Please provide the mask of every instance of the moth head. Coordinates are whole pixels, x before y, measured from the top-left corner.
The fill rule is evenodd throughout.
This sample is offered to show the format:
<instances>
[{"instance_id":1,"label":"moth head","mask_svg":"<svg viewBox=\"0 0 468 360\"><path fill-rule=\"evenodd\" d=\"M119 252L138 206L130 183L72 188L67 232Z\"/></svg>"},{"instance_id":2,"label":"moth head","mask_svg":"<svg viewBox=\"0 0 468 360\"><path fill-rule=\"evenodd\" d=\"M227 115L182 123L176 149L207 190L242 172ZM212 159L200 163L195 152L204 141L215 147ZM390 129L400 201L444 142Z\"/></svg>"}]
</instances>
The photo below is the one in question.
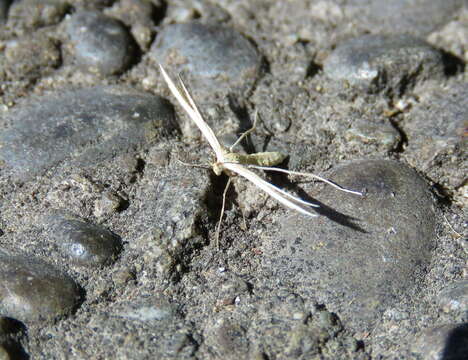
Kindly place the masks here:
<instances>
[{"instance_id":1,"label":"moth head","mask_svg":"<svg viewBox=\"0 0 468 360\"><path fill-rule=\"evenodd\" d=\"M219 162L214 162L212 166L213 172L218 176L220 176L222 173L224 169L223 163Z\"/></svg>"}]
</instances>

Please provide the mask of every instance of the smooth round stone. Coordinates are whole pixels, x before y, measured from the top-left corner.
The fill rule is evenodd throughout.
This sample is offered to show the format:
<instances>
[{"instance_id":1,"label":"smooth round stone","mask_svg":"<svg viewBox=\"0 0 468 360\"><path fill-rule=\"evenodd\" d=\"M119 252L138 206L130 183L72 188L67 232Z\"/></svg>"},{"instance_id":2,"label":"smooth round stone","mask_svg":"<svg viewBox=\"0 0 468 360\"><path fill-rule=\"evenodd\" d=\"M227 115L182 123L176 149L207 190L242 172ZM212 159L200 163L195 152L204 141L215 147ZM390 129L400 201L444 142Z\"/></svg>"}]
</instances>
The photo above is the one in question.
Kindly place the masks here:
<instances>
[{"instance_id":1,"label":"smooth round stone","mask_svg":"<svg viewBox=\"0 0 468 360\"><path fill-rule=\"evenodd\" d=\"M444 66L442 54L424 41L407 35L366 35L346 41L336 48L324 62L324 73L333 80L343 81L370 92L379 91L389 91L398 95L402 94L407 88L428 79L442 79L444 75Z\"/></svg>"},{"instance_id":2,"label":"smooth round stone","mask_svg":"<svg viewBox=\"0 0 468 360\"><path fill-rule=\"evenodd\" d=\"M434 212L434 204L428 186L415 171L396 161L380 160L364 160L337 167L327 178L346 188L365 192L365 196L348 194L327 186L311 200L317 202L321 208L313 208L321 217L311 218L294 214L282 219L280 231L264 241L265 265L281 283L292 283L302 296L316 299L355 328L369 328L380 319L383 311L398 304L400 295L415 292L431 257L436 219Z\"/></svg>"},{"instance_id":3,"label":"smooth round stone","mask_svg":"<svg viewBox=\"0 0 468 360\"><path fill-rule=\"evenodd\" d=\"M149 55L156 61L167 67L173 68L174 73L185 71L184 75L189 76L191 87L194 92L201 91L206 87L208 91L238 88L244 89L252 86L260 71L261 57L253 45L243 36L233 29L215 25L208 25L195 22L168 25L159 33Z\"/></svg>"},{"instance_id":4,"label":"smooth round stone","mask_svg":"<svg viewBox=\"0 0 468 360\"><path fill-rule=\"evenodd\" d=\"M468 280L461 280L449 285L439 293L437 298L437 302L442 309L446 312L455 311L468 311Z\"/></svg>"},{"instance_id":5,"label":"smooth round stone","mask_svg":"<svg viewBox=\"0 0 468 360\"><path fill-rule=\"evenodd\" d=\"M122 87L113 86L109 87L95 87L46 96L18 106L2 119L7 124L12 125L0 133L0 165L9 169L15 177L26 179L51 167L66 159L74 166L88 166L104 160L119 153L128 151L173 132L176 127L173 108L169 102L160 97Z\"/></svg>"},{"instance_id":6,"label":"smooth round stone","mask_svg":"<svg viewBox=\"0 0 468 360\"><path fill-rule=\"evenodd\" d=\"M75 13L69 20L66 29L71 41L71 47L78 64L91 72L96 72L105 75L111 75L123 72L128 68L135 59L136 49L134 41L124 26L118 21L100 13L88 11Z\"/></svg>"},{"instance_id":7,"label":"smooth round stone","mask_svg":"<svg viewBox=\"0 0 468 360\"><path fill-rule=\"evenodd\" d=\"M29 256L12 256L0 251L0 316L10 317L23 322L52 320L69 314L81 302L80 289L73 279L59 271L51 265Z\"/></svg>"},{"instance_id":8,"label":"smooth round stone","mask_svg":"<svg viewBox=\"0 0 468 360\"><path fill-rule=\"evenodd\" d=\"M83 266L100 266L109 264L114 261L121 250L122 244L120 237L101 226L88 223L76 218L58 215L51 215L46 220L47 225L50 226L50 236L64 255L70 259L72 263Z\"/></svg>"},{"instance_id":9,"label":"smooth round stone","mask_svg":"<svg viewBox=\"0 0 468 360\"><path fill-rule=\"evenodd\" d=\"M463 324L451 324L443 325L425 330L419 336L412 344L412 351L421 356L421 359L428 360L466 360L468 352L468 323Z\"/></svg>"}]
</instances>

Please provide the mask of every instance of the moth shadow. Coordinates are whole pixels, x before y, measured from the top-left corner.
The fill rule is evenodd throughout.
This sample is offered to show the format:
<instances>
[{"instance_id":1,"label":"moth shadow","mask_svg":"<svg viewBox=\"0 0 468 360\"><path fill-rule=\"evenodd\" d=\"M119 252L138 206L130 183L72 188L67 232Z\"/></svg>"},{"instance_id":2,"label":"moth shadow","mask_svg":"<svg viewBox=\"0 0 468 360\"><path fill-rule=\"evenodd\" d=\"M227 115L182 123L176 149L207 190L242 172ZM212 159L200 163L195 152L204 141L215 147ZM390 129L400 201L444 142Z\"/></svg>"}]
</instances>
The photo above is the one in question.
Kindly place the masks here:
<instances>
[{"instance_id":1,"label":"moth shadow","mask_svg":"<svg viewBox=\"0 0 468 360\"><path fill-rule=\"evenodd\" d=\"M367 231L356 223L362 219L347 215L332 208L312 197L296 183L289 180L285 174L277 173L270 173L269 175L274 185L289 190L294 190L301 199L318 205L320 207L314 207L313 210L320 216L324 216L336 223L362 233L367 233ZM307 183L314 182L312 181L307 181Z\"/></svg>"}]
</instances>

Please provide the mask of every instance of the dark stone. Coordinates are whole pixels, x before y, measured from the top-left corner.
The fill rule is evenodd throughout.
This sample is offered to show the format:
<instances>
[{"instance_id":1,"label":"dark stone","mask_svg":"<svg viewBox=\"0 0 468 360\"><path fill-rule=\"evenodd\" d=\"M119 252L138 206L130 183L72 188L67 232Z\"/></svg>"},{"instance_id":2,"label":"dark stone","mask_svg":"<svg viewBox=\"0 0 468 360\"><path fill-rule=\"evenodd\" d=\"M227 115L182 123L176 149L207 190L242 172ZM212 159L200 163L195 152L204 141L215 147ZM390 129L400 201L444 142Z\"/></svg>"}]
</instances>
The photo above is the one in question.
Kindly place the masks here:
<instances>
[{"instance_id":1,"label":"dark stone","mask_svg":"<svg viewBox=\"0 0 468 360\"><path fill-rule=\"evenodd\" d=\"M316 197L321 207L314 210L322 216L315 219L294 214L282 220L281 231L264 243L265 265L281 283L293 283L304 297L315 298L356 328L372 326L380 317L383 310L398 303L401 295L417 291L417 286L431 257L435 225L434 205L428 186L411 168L394 161L376 160L357 161L337 168L326 177L346 188L366 192L363 197L338 191L330 186L325 187Z\"/></svg>"},{"instance_id":2,"label":"dark stone","mask_svg":"<svg viewBox=\"0 0 468 360\"><path fill-rule=\"evenodd\" d=\"M111 75L123 72L135 61L136 51L136 45L127 30L120 22L116 20L96 12L85 11L74 14L67 23L67 33L70 38L72 51L79 65L87 69L88 71L100 73L104 75Z\"/></svg>"},{"instance_id":3,"label":"dark stone","mask_svg":"<svg viewBox=\"0 0 468 360\"><path fill-rule=\"evenodd\" d=\"M71 216L61 215L50 215L46 220L46 225L50 226L50 236L64 255L70 259L73 263L83 266L96 266L107 265L114 261L123 246L120 237L101 226L88 223Z\"/></svg>"},{"instance_id":4,"label":"dark stone","mask_svg":"<svg viewBox=\"0 0 468 360\"><path fill-rule=\"evenodd\" d=\"M155 61L172 68L174 73L185 71L190 80L188 80L194 93L201 91L219 91L239 88L243 89L250 88L259 75L261 61L261 57L253 45L244 37L233 29L214 25L207 25L196 22L189 23L168 25L158 34L156 41L152 47L150 55Z\"/></svg>"},{"instance_id":5,"label":"dark stone","mask_svg":"<svg viewBox=\"0 0 468 360\"><path fill-rule=\"evenodd\" d=\"M350 84L370 92L385 91L400 95L416 84L428 79L441 79L444 75L444 66L442 54L424 41L407 35L365 35L348 41L338 46L326 60L324 64L324 70L326 75L333 80L345 81Z\"/></svg>"},{"instance_id":6,"label":"dark stone","mask_svg":"<svg viewBox=\"0 0 468 360\"><path fill-rule=\"evenodd\" d=\"M19 106L3 119L6 124L12 123L7 130L0 132L0 165L3 163L15 176L24 179L41 172L66 159L70 159L74 165L83 166L91 165L104 160L116 153L125 152L173 131L176 127L172 106L162 98L122 87L96 87L73 91L69 91L58 95L43 97Z\"/></svg>"},{"instance_id":7,"label":"dark stone","mask_svg":"<svg viewBox=\"0 0 468 360\"><path fill-rule=\"evenodd\" d=\"M10 317L26 323L33 321L44 321L51 320L68 315L81 302L80 289L73 279L59 271L51 265L31 257L10 255L4 252L0 252L0 316Z\"/></svg>"}]
</instances>

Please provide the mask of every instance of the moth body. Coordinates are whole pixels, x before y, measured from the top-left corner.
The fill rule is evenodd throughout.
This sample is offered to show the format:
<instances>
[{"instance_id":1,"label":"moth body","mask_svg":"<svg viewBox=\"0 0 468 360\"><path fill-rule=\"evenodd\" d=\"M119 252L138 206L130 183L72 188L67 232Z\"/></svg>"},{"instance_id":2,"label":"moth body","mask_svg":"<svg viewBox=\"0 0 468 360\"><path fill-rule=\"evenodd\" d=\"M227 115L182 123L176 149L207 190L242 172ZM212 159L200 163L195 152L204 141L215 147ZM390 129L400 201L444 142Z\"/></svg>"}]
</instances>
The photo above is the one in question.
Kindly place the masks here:
<instances>
[{"instance_id":1,"label":"moth body","mask_svg":"<svg viewBox=\"0 0 468 360\"><path fill-rule=\"evenodd\" d=\"M280 152L262 152L250 154L243 154L229 151L228 149L224 148L223 151L223 155L221 159L217 159L218 161L213 164L213 170L215 174L219 176L222 172L226 172L226 169L223 164L230 163L245 165L267 166L267 167L279 165L281 163L288 157Z\"/></svg>"}]
</instances>

